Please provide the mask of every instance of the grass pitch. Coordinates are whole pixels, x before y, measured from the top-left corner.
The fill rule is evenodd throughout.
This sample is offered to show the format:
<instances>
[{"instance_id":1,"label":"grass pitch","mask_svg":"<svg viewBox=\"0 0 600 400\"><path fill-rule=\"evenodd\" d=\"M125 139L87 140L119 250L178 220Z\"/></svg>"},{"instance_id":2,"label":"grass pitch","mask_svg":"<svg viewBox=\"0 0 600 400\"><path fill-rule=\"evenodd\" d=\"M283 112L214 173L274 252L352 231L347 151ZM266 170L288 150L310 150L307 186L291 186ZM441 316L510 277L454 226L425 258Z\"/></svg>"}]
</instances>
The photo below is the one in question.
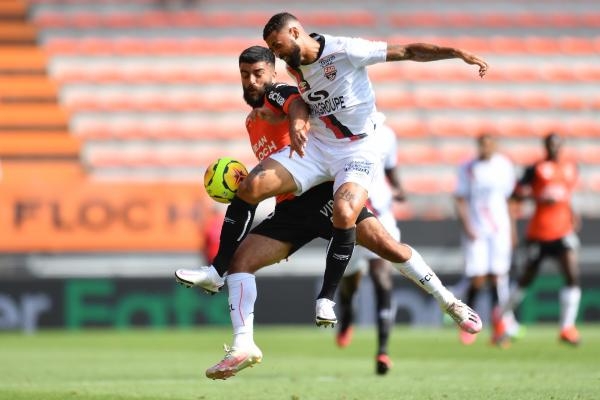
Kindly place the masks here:
<instances>
[{"instance_id":1,"label":"grass pitch","mask_svg":"<svg viewBox=\"0 0 600 400\"><path fill-rule=\"evenodd\" d=\"M81 332L48 331L29 336L12 333L0 333L0 399L13 400L88 400L173 399L181 400L228 399L288 399L293 400L316 399L339 400L364 399L473 399L545 399L600 399L600 326L582 326L583 343L578 349L557 343L557 328L553 326L530 327L523 339L504 350L488 345L489 333L485 331L473 346L460 346L455 329L412 329L400 325L395 328L390 346L394 366L387 376L377 376L374 372L375 333L373 329L357 329L352 346L343 350L334 346L334 331L307 327L274 327L258 326L254 337L264 353L264 362L226 381L213 381L204 377L204 370L223 357L222 344L230 342L230 330L226 328L201 328L190 330L85 331Z\"/></svg>"}]
</instances>

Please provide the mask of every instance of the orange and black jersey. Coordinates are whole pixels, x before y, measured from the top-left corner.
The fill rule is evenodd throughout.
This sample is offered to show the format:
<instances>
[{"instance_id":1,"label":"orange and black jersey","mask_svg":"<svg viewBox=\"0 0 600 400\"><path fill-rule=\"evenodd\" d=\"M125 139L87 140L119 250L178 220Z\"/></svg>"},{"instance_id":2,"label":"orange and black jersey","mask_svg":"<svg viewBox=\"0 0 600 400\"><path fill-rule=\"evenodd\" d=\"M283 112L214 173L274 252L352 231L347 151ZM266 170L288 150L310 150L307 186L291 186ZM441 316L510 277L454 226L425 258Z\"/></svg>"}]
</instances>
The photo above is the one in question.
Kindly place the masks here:
<instances>
[{"instance_id":1,"label":"orange and black jersey","mask_svg":"<svg viewBox=\"0 0 600 400\"><path fill-rule=\"evenodd\" d=\"M246 119L246 126L252 148L258 160L261 161L276 152L290 145L289 130L289 122L287 118L277 123L271 123L259 118L252 119L248 116ZM276 83L265 88L264 106L270 109L277 115L286 115L293 100L300 97L297 87L282 83ZM293 197L293 195L277 195L277 201Z\"/></svg>"},{"instance_id":2,"label":"orange and black jersey","mask_svg":"<svg viewBox=\"0 0 600 400\"><path fill-rule=\"evenodd\" d=\"M578 173L576 165L569 161L559 161L543 160L527 168L517 184L513 196L518 199L531 198L535 201L536 207L527 229L527 238L531 240L548 241L557 240L574 231L574 219L572 214L571 199L577 180Z\"/></svg>"}]
</instances>

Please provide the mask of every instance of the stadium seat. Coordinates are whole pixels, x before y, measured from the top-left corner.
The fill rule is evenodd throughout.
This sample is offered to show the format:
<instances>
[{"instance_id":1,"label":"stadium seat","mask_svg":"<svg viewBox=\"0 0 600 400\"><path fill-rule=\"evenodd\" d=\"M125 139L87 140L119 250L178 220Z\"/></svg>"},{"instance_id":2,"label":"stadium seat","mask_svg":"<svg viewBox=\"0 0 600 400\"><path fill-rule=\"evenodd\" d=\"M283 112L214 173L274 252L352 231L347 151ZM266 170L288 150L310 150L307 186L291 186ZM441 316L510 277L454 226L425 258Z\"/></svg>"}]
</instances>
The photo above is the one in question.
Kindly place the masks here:
<instances>
[{"instance_id":1,"label":"stadium seat","mask_svg":"<svg viewBox=\"0 0 600 400\"><path fill-rule=\"evenodd\" d=\"M33 104L27 105L15 104L0 104L0 131L7 130L49 130L68 131L69 117L66 111L56 104Z\"/></svg>"},{"instance_id":2,"label":"stadium seat","mask_svg":"<svg viewBox=\"0 0 600 400\"><path fill-rule=\"evenodd\" d=\"M0 20L24 20L27 15L27 4L25 1L17 0L12 0L6 1L0 1Z\"/></svg>"},{"instance_id":3,"label":"stadium seat","mask_svg":"<svg viewBox=\"0 0 600 400\"><path fill-rule=\"evenodd\" d=\"M0 103L13 103L36 102L53 102L57 101L57 95L58 91L57 84L48 79L47 77L39 75L30 76L26 75L22 76L4 77L0 76Z\"/></svg>"},{"instance_id":4,"label":"stadium seat","mask_svg":"<svg viewBox=\"0 0 600 400\"><path fill-rule=\"evenodd\" d=\"M428 143L424 143L421 145L411 145L409 146L403 145L401 141L398 146L397 159L399 165L410 165L433 164L439 164L442 160L439 151Z\"/></svg>"},{"instance_id":5,"label":"stadium seat","mask_svg":"<svg viewBox=\"0 0 600 400\"><path fill-rule=\"evenodd\" d=\"M26 158L30 159L37 158L55 158L64 159L69 158L78 159L80 148L80 142L73 137L67 132L34 132L30 133L26 132L9 133L5 132L0 132L0 159L4 160L12 158Z\"/></svg>"},{"instance_id":6,"label":"stadium seat","mask_svg":"<svg viewBox=\"0 0 600 400\"><path fill-rule=\"evenodd\" d=\"M21 159L17 160L6 159L2 161L2 184L21 184L26 181L32 185L41 184L46 185L56 183L62 183L76 181L81 181L85 179L86 173L79 161L73 159L41 160L25 160Z\"/></svg>"},{"instance_id":7,"label":"stadium seat","mask_svg":"<svg viewBox=\"0 0 600 400\"><path fill-rule=\"evenodd\" d=\"M0 47L0 74L8 74L12 75L17 74L43 74L46 72L47 58L46 54L39 48L31 46L12 46L8 47Z\"/></svg>"},{"instance_id":8,"label":"stadium seat","mask_svg":"<svg viewBox=\"0 0 600 400\"><path fill-rule=\"evenodd\" d=\"M416 118L391 118L391 117L386 120L386 124L392 128L396 134L397 138L426 138L428 133L426 124L420 119Z\"/></svg>"},{"instance_id":9,"label":"stadium seat","mask_svg":"<svg viewBox=\"0 0 600 400\"><path fill-rule=\"evenodd\" d=\"M572 137L581 137L585 138L590 137L600 137L600 119L589 118L581 117L577 117L571 118L565 121L565 133Z\"/></svg>"}]
</instances>

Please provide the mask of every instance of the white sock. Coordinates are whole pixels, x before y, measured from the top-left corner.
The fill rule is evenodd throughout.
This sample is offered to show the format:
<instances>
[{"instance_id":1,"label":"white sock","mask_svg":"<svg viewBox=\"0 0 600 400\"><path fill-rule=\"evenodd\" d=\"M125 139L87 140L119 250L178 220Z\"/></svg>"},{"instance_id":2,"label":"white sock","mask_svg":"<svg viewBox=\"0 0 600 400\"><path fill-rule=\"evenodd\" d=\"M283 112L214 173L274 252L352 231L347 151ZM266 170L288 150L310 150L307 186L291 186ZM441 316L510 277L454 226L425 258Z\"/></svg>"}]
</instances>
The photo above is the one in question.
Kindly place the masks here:
<instances>
[{"instance_id":1,"label":"white sock","mask_svg":"<svg viewBox=\"0 0 600 400\"><path fill-rule=\"evenodd\" d=\"M229 306L234 338L232 346L237 348L250 346L254 342L253 335L254 306L257 296L257 289L254 275L249 273L235 273L227 276L227 281L229 296Z\"/></svg>"},{"instance_id":2,"label":"white sock","mask_svg":"<svg viewBox=\"0 0 600 400\"><path fill-rule=\"evenodd\" d=\"M446 288L434 272L426 263L420 254L415 249L411 247L412 253L411 258L404 263L398 264L394 264L396 269L405 276L412 280L418 286L422 288L428 293L432 295L444 309L456 301L456 297Z\"/></svg>"},{"instance_id":3,"label":"white sock","mask_svg":"<svg viewBox=\"0 0 600 400\"><path fill-rule=\"evenodd\" d=\"M498 302L502 312L502 307L509 302L510 296L510 289L509 278L507 274L502 275L498 276L497 286ZM518 324L516 318L512 309L505 311L502 315L507 326L514 326Z\"/></svg>"},{"instance_id":4,"label":"white sock","mask_svg":"<svg viewBox=\"0 0 600 400\"><path fill-rule=\"evenodd\" d=\"M562 329L575 325L575 323L579 307L581 295L581 289L577 286L564 287L566 288L561 289L560 294L560 302L561 308L560 325Z\"/></svg>"},{"instance_id":5,"label":"white sock","mask_svg":"<svg viewBox=\"0 0 600 400\"><path fill-rule=\"evenodd\" d=\"M525 295L525 290L520 287L516 287L510 294L507 302L503 304L501 302L501 311L502 315L507 315L505 314L512 312L520 304L523 299Z\"/></svg>"}]
</instances>

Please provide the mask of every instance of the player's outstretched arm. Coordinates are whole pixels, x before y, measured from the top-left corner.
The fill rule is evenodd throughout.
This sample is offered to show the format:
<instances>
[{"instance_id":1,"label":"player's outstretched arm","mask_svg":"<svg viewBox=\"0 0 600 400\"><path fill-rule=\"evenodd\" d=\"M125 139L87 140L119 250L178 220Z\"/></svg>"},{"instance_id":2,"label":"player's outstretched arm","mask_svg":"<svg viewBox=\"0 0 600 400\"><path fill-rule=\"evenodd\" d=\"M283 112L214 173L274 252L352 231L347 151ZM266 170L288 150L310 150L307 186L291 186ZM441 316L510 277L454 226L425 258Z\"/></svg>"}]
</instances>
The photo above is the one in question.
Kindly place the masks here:
<instances>
[{"instance_id":1,"label":"player's outstretched arm","mask_svg":"<svg viewBox=\"0 0 600 400\"><path fill-rule=\"evenodd\" d=\"M308 107L301 97L296 97L290 104L288 110L289 125L290 145L290 158L295 151L302 157L304 156L308 130L309 126L308 120L309 118L309 111Z\"/></svg>"},{"instance_id":2,"label":"player's outstretched arm","mask_svg":"<svg viewBox=\"0 0 600 400\"><path fill-rule=\"evenodd\" d=\"M466 51L460 49L449 47L444 47L426 43L412 43L405 45L388 44L386 61L396 61L409 60L421 62L426 62L447 59L459 58L468 64L479 66L479 75L482 77L487 73L488 65L484 60L477 56Z\"/></svg>"}]
</instances>

